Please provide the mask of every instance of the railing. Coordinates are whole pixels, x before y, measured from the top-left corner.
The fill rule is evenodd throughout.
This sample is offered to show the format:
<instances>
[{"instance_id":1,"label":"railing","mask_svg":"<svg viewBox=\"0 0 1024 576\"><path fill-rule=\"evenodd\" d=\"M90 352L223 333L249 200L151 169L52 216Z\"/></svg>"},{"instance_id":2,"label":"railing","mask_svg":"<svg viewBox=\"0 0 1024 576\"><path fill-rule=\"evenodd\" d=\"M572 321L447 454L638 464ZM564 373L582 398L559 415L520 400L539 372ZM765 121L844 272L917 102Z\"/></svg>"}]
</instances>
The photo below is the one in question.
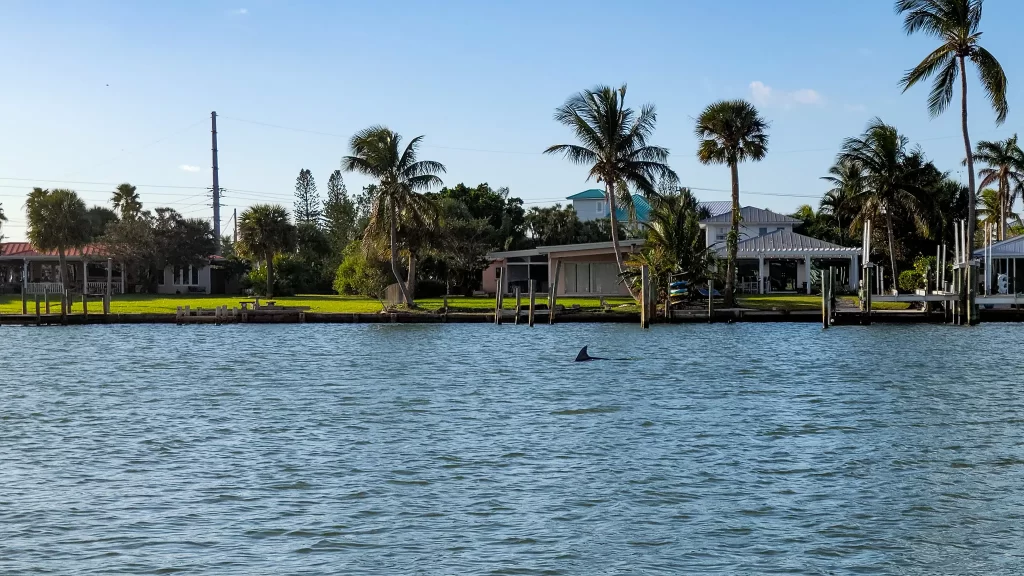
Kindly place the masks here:
<instances>
[{"instance_id":1,"label":"railing","mask_svg":"<svg viewBox=\"0 0 1024 576\"><path fill-rule=\"evenodd\" d=\"M61 293L63 289L61 282L30 282L25 285L25 293L30 294Z\"/></svg>"},{"instance_id":2,"label":"railing","mask_svg":"<svg viewBox=\"0 0 1024 576\"><path fill-rule=\"evenodd\" d=\"M87 287L87 292L91 294L106 294L107 284L104 280L100 282L88 282ZM111 294L119 294L123 293L121 281L111 281Z\"/></svg>"}]
</instances>

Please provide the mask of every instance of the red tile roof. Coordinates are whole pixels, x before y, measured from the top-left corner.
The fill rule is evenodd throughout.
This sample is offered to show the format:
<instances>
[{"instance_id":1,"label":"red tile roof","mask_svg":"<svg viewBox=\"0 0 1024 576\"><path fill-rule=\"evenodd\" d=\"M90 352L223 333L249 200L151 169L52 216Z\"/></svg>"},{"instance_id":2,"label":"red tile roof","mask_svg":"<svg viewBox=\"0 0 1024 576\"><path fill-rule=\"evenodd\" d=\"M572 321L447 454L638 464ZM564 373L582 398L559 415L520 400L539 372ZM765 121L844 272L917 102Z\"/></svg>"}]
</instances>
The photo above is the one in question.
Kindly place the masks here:
<instances>
[{"instance_id":1,"label":"red tile roof","mask_svg":"<svg viewBox=\"0 0 1024 576\"><path fill-rule=\"evenodd\" d=\"M43 252L36 249L28 242L10 242L8 243L0 243L0 257L30 258L37 257L58 257L57 250ZM80 249L76 248L69 249L65 255L72 257L91 256L98 257L105 257L107 254L105 247L98 244L90 244Z\"/></svg>"}]
</instances>

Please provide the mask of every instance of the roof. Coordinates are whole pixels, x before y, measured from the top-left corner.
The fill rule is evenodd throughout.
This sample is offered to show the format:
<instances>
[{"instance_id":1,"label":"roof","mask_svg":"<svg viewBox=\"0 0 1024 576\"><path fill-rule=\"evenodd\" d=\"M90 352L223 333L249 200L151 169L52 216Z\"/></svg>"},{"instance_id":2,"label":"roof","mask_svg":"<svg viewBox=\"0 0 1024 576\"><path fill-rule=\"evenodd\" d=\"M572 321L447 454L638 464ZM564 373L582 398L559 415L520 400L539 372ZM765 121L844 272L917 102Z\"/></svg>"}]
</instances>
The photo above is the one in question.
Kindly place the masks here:
<instances>
[{"instance_id":1,"label":"roof","mask_svg":"<svg viewBox=\"0 0 1024 576\"><path fill-rule=\"evenodd\" d=\"M731 212L732 205L731 201L711 201L709 202L700 202L699 204L701 208L706 208L712 217Z\"/></svg>"},{"instance_id":2,"label":"roof","mask_svg":"<svg viewBox=\"0 0 1024 576\"><path fill-rule=\"evenodd\" d=\"M632 196L636 220L640 222L648 222L651 208L646 198L638 194ZM621 206L616 205L616 217L618 221L623 222L630 220L629 214L628 210Z\"/></svg>"},{"instance_id":3,"label":"roof","mask_svg":"<svg viewBox=\"0 0 1024 576\"><path fill-rule=\"evenodd\" d=\"M737 252L741 254L763 254L787 252L848 254L855 254L860 253L861 249L856 247L845 247L789 231L776 231L768 234L747 239L738 243ZM726 246L722 245L716 249L721 254L726 254Z\"/></svg>"},{"instance_id":4,"label":"roof","mask_svg":"<svg viewBox=\"0 0 1024 576\"><path fill-rule=\"evenodd\" d=\"M993 257L1001 258L1002 257L1024 257L1024 236L1018 236L991 244L991 253ZM975 249L974 255L978 257L984 257L985 247Z\"/></svg>"},{"instance_id":5,"label":"roof","mask_svg":"<svg viewBox=\"0 0 1024 576\"><path fill-rule=\"evenodd\" d=\"M34 248L30 242L11 242L7 243L0 243L0 258L38 258L51 257L55 258L59 255L56 250L48 251L40 251ZM81 248L71 248L66 253L66 257L79 258L83 256L94 257L106 257L107 253L104 246L97 244L91 244Z\"/></svg>"},{"instance_id":6,"label":"roof","mask_svg":"<svg viewBox=\"0 0 1024 576\"><path fill-rule=\"evenodd\" d=\"M804 221L768 210L749 206L740 208L741 221L744 225L759 224L800 224ZM731 219L731 205L730 209L725 212L715 215L700 222L703 224L714 223L730 223Z\"/></svg>"},{"instance_id":7,"label":"roof","mask_svg":"<svg viewBox=\"0 0 1024 576\"><path fill-rule=\"evenodd\" d=\"M574 194L566 198L567 200L588 199L605 199L605 191L598 189L589 189L584 191Z\"/></svg>"},{"instance_id":8,"label":"roof","mask_svg":"<svg viewBox=\"0 0 1024 576\"><path fill-rule=\"evenodd\" d=\"M486 255L489 260L494 260L506 258L532 256L564 252L606 249L612 251L612 241L604 242L573 244L562 245L542 246L533 249L499 252L493 252ZM643 245L645 240L641 238L620 239L620 248L635 248Z\"/></svg>"}]
</instances>

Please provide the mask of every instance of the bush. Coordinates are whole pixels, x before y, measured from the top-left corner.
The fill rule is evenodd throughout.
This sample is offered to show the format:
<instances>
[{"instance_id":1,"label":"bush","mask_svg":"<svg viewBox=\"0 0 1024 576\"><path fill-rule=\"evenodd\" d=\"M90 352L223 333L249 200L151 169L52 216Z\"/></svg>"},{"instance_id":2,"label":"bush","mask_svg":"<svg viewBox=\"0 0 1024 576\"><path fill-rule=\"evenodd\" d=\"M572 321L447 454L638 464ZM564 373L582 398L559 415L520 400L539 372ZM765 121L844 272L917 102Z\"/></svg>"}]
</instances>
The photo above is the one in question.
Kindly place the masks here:
<instances>
[{"instance_id":1,"label":"bush","mask_svg":"<svg viewBox=\"0 0 1024 576\"><path fill-rule=\"evenodd\" d=\"M446 292L446 287L444 282L428 279L416 281L415 292L415 298L435 298L443 296Z\"/></svg>"},{"instance_id":2,"label":"bush","mask_svg":"<svg viewBox=\"0 0 1024 576\"><path fill-rule=\"evenodd\" d=\"M924 287L924 275L919 270L906 270L901 272L898 279L898 285L899 289L905 292L911 292Z\"/></svg>"},{"instance_id":3,"label":"bush","mask_svg":"<svg viewBox=\"0 0 1024 576\"><path fill-rule=\"evenodd\" d=\"M334 290L339 294L346 295L359 295L368 296L383 300L386 289L393 279L389 272L385 268L384 263L377 260L367 258L362 249L360 242L356 241L345 248L344 259L337 269L333 284Z\"/></svg>"},{"instance_id":4,"label":"bush","mask_svg":"<svg viewBox=\"0 0 1024 576\"><path fill-rule=\"evenodd\" d=\"M277 255L274 259L275 268L274 291L274 296L294 296L295 291L289 280L290 269L295 267L287 256ZM266 297L267 271L265 266L250 270L242 283L242 288L251 290L257 296Z\"/></svg>"}]
</instances>

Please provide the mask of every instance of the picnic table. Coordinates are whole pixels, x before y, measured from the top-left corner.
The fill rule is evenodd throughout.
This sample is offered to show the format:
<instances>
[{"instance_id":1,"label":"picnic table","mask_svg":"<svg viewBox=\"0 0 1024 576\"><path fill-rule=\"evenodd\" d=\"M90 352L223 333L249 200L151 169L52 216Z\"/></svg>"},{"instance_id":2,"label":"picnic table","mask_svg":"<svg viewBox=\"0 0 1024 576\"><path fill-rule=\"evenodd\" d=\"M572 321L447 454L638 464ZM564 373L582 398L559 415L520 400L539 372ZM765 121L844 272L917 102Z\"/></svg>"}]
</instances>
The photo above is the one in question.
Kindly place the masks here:
<instances>
[{"instance_id":1,"label":"picnic table","mask_svg":"<svg viewBox=\"0 0 1024 576\"><path fill-rule=\"evenodd\" d=\"M258 305L258 301L248 300L244 301L240 301L239 304L241 305L241 309L244 310L248 310L248 307L250 304L253 305L254 310Z\"/></svg>"}]
</instances>

